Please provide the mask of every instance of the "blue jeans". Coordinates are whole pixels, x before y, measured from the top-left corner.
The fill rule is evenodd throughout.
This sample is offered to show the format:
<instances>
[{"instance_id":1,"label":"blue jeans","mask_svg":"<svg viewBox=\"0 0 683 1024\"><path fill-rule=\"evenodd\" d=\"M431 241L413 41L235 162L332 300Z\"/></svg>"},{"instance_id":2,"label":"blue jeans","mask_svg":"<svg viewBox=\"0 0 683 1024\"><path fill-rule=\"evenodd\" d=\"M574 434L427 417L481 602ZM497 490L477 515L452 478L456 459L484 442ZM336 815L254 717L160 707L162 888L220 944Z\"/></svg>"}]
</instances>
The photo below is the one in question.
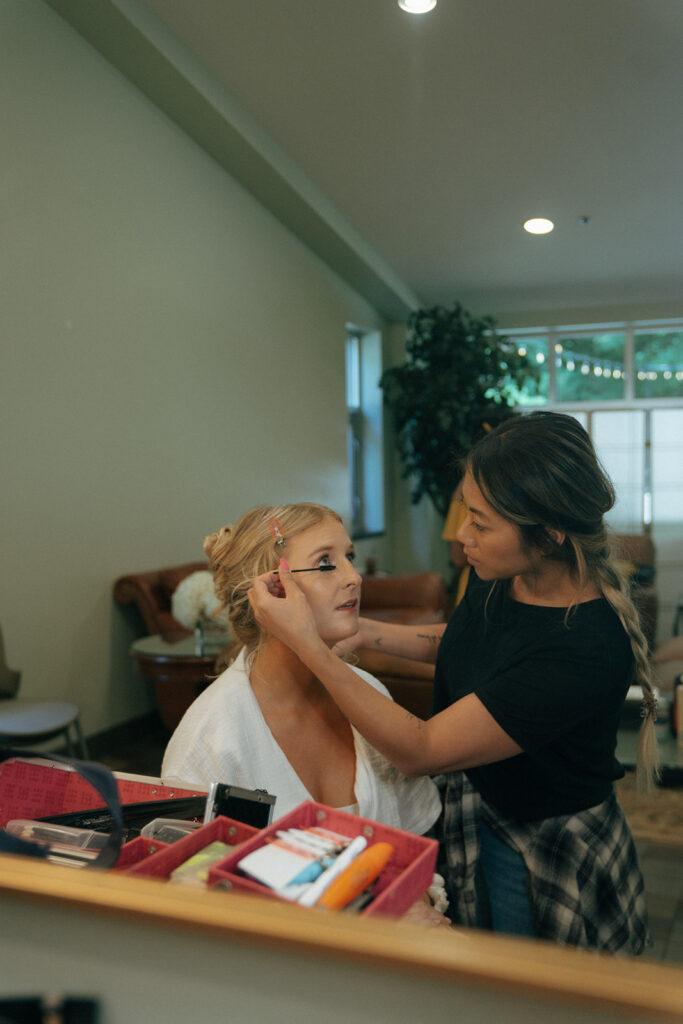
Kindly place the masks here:
<instances>
[{"instance_id":1,"label":"blue jeans","mask_svg":"<svg viewBox=\"0 0 683 1024\"><path fill-rule=\"evenodd\" d=\"M480 853L476 877L477 917L477 927L503 933L525 936L535 936L528 872L522 856L502 841L482 822L480 828Z\"/></svg>"}]
</instances>

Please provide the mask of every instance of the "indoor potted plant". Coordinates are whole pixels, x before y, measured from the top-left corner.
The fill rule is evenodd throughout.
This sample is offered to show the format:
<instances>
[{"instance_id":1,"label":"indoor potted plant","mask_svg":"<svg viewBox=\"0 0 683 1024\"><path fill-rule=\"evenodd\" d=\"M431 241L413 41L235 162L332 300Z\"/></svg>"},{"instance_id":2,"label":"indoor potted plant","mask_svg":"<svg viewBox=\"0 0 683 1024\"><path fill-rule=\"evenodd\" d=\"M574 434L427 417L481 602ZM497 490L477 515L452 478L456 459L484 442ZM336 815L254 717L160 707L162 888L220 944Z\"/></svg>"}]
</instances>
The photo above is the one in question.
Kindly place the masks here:
<instances>
[{"instance_id":1,"label":"indoor potted plant","mask_svg":"<svg viewBox=\"0 0 683 1024\"><path fill-rule=\"evenodd\" d=\"M438 306L416 310L409 316L405 363L385 370L380 382L394 426L398 451L403 464L403 476L412 480L411 501L416 504L426 494L440 515L445 518L459 476L458 459L467 452L487 421L492 425L513 412L512 403L521 385L528 382L532 367L527 357L520 355L514 345L497 333L494 318L473 316L457 302L450 308Z\"/></svg>"}]
</instances>

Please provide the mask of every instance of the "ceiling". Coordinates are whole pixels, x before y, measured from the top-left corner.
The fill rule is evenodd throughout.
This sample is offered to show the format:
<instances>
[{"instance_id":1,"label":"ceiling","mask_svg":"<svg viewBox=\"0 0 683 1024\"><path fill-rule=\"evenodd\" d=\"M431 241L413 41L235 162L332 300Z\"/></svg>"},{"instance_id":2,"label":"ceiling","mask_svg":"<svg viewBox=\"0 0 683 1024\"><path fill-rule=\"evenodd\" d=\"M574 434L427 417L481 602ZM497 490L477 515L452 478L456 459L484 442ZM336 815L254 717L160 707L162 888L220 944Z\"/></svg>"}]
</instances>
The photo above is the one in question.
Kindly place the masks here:
<instances>
[{"instance_id":1,"label":"ceiling","mask_svg":"<svg viewBox=\"0 0 683 1024\"><path fill-rule=\"evenodd\" d=\"M289 174L309 183L328 222L346 225L346 236L370 263L376 255L382 276L405 305L462 302L479 313L632 304L683 304L683 1L667 0L440 0L434 12L421 17L400 12L395 0L97 0L102 6L132 12L147 40L162 26L176 68L191 58L195 84L200 70L205 94L220 87L259 134L262 153L269 148ZM546 216L556 222L553 234L535 238L521 230L524 219ZM78 0L46 0L60 11L79 6Z\"/></svg>"}]
</instances>

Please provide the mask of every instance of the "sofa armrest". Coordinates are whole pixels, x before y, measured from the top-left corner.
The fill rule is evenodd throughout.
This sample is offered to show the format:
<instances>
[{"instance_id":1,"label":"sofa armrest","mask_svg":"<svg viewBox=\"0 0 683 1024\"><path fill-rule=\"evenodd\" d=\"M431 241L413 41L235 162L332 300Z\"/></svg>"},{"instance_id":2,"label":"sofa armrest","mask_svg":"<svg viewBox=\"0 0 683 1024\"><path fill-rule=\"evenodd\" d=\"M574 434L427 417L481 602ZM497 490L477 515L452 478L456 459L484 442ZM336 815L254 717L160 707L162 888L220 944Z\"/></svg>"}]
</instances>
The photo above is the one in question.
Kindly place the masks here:
<instances>
[{"instance_id":1,"label":"sofa armrest","mask_svg":"<svg viewBox=\"0 0 683 1024\"><path fill-rule=\"evenodd\" d=\"M428 611L433 613L431 619L425 621L436 621L443 613L446 603L446 587L442 576L435 572L423 572L414 574L377 576L372 575L363 577L361 592L361 614L371 617L379 617L378 612L384 615L394 609L419 609L421 615ZM395 618L388 621L400 621Z\"/></svg>"},{"instance_id":2,"label":"sofa armrest","mask_svg":"<svg viewBox=\"0 0 683 1024\"><path fill-rule=\"evenodd\" d=\"M177 585L187 576L193 572L207 569L207 562L193 562L178 566L139 573L124 575L115 581L113 591L114 600L120 604L135 604L142 615L146 631L150 635L160 634L166 641L173 641L190 634L190 630L182 626L171 614L171 599Z\"/></svg>"},{"instance_id":3,"label":"sofa armrest","mask_svg":"<svg viewBox=\"0 0 683 1024\"><path fill-rule=\"evenodd\" d=\"M374 650L361 650L357 652L358 667L372 674L386 686L395 702L422 719L429 718L433 689L434 665L427 663L404 658Z\"/></svg>"}]
</instances>

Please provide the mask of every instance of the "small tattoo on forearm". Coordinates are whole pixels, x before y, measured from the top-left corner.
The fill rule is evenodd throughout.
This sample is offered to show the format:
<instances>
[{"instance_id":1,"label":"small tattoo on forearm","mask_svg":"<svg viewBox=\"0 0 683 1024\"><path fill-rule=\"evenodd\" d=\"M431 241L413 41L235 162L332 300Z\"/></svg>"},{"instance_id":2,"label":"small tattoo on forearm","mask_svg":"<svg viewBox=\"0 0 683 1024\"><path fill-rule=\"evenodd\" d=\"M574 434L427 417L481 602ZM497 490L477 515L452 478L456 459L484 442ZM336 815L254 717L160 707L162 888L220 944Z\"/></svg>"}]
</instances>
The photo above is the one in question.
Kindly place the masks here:
<instances>
[{"instance_id":1,"label":"small tattoo on forearm","mask_svg":"<svg viewBox=\"0 0 683 1024\"><path fill-rule=\"evenodd\" d=\"M377 637L374 642L377 647L382 646L382 639L381 637Z\"/></svg>"},{"instance_id":2,"label":"small tattoo on forearm","mask_svg":"<svg viewBox=\"0 0 683 1024\"><path fill-rule=\"evenodd\" d=\"M413 721L417 724L417 729L420 730L424 724L424 722L410 712L406 711L406 716L409 721Z\"/></svg>"},{"instance_id":3,"label":"small tattoo on forearm","mask_svg":"<svg viewBox=\"0 0 683 1024\"><path fill-rule=\"evenodd\" d=\"M427 640L432 645L438 644L440 638L436 635L422 634L418 634L418 638Z\"/></svg>"}]
</instances>

